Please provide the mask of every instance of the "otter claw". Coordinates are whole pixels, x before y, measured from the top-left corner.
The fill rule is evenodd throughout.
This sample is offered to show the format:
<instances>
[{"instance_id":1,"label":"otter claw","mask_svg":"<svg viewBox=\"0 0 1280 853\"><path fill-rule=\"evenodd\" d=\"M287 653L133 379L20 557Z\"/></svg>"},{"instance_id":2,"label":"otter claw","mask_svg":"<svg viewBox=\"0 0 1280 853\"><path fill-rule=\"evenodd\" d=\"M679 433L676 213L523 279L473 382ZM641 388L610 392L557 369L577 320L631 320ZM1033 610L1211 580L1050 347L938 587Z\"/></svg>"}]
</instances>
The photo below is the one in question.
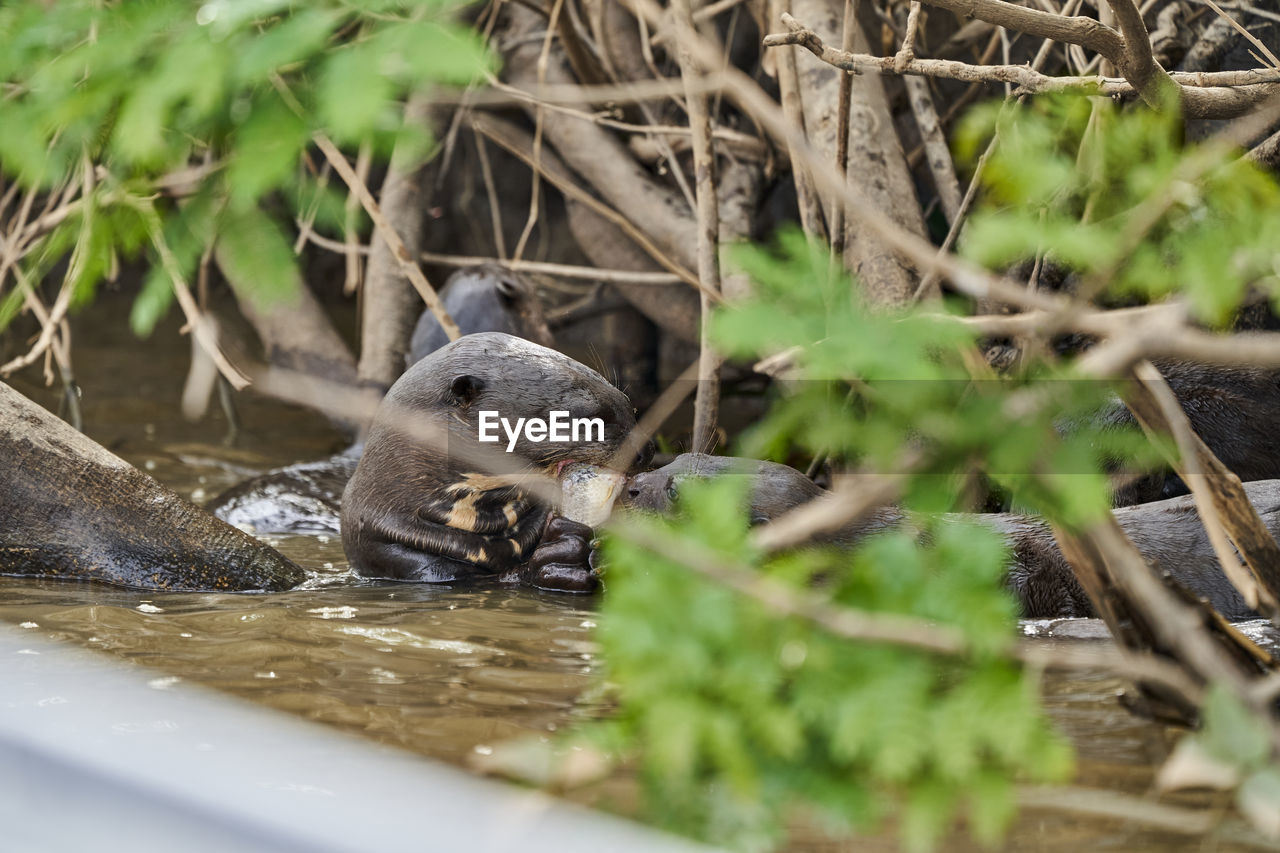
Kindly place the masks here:
<instances>
[{"instance_id":1,"label":"otter claw","mask_svg":"<svg viewBox=\"0 0 1280 853\"><path fill-rule=\"evenodd\" d=\"M590 527L555 515L548 523L543 538L528 562L524 577L526 583L536 588L553 591L576 593L593 593L600 585L599 576L593 565L593 543L594 533Z\"/></svg>"}]
</instances>

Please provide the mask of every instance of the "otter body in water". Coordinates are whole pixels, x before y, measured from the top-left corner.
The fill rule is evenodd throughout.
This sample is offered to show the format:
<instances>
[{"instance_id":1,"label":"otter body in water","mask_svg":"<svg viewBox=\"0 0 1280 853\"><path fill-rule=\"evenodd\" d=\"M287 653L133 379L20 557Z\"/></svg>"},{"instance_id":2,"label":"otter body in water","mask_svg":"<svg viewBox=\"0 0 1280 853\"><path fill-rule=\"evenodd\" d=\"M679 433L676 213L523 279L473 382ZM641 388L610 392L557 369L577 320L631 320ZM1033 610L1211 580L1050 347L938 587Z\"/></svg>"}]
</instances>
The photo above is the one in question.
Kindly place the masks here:
<instances>
[{"instance_id":1,"label":"otter body in water","mask_svg":"<svg viewBox=\"0 0 1280 853\"><path fill-rule=\"evenodd\" d=\"M1146 559L1204 598L1229 620L1249 618L1255 615L1222 572L1191 497L1185 496L1112 510L1118 522ZM754 460L685 453L663 468L632 477L622 491L622 506L665 513L673 510L683 483L690 479L737 474L751 477L750 510L752 523L764 523L827 492L789 466ZM971 520L990 525L1004 536L1012 552L1007 581L1026 617L1073 617L1094 615L1090 604L1043 519L1011 513L953 514L944 517ZM1272 534L1280 534L1280 480L1264 480L1243 484L1247 496ZM851 545L865 535L899 526L904 514L895 507L883 507L831 537L835 541Z\"/></svg>"}]
</instances>

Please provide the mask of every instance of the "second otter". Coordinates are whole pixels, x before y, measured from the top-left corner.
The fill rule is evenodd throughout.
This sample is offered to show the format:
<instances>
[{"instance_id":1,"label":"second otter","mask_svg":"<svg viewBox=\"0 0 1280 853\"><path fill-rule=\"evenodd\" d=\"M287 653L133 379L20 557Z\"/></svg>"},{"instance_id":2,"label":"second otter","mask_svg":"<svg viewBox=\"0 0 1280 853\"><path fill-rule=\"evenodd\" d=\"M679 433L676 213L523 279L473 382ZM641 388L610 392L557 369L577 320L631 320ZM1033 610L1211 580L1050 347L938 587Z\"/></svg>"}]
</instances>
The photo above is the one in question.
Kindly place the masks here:
<instances>
[{"instance_id":1,"label":"second otter","mask_svg":"<svg viewBox=\"0 0 1280 853\"><path fill-rule=\"evenodd\" d=\"M1221 570L1191 497L1185 496L1112 510L1115 518L1146 559L1207 600L1227 619L1243 619L1255 616ZM622 492L622 505L664 513L674 510L683 482L735 473L751 477L750 522L764 523L826 492L798 471L782 464L685 453L663 468L632 477ZM1094 615L1088 599L1058 547L1048 524L1041 518L1010 513L951 514L946 517L988 523L1006 538L1011 553L1006 584L1017 598L1024 617L1077 617ZM1280 479L1244 483L1245 493L1272 534L1280 535ZM851 544L867 535L899 526L905 518L900 510L892 506L875 509L867 517L831 536L834 541Z\"/></svg>"}]
</instances>

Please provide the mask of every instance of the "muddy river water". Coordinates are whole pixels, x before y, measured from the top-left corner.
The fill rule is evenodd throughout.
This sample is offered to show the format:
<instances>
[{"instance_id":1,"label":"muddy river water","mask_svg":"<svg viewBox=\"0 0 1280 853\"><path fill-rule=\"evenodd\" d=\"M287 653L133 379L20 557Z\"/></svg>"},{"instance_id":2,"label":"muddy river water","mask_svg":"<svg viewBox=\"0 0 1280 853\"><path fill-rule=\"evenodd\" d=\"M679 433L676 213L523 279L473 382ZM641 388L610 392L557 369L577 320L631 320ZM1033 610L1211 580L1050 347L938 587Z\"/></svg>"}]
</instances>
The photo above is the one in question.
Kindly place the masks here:
<instances>
[{"instance_id":1,"label":"muddy river water","mask_svg":"<svg viewBox=\"0 0 1280 853\"><path fill-rule=\"evenodd\" d=\"M151 689L164 690L182 682L196 683L448 762L463 764L513 736L548 736L585 717L608 712L591 687L598 662L593 633L598 618L592 600L511 589L481 590L439 586L361 583L349 575L338 538L292 537L272 542L310 572L310 579L300 590L270 595L156 594L71 583L0 578L0 619L40 635L95 649L152 669ZM247 396L241 402L245 433L233 448L222 445L226 424L217 410L200 423L186 423L177 412L188 349L172 328L162 327L150 343L120 335L82 335L75 354L89 435L199 504L248 475L279 465L324 456L342 445L337 435L312 413ZM1102 674L1047 679L1045 701L1054 720L1077 747L1079 773L1076 783L1144 795L1178 732L1132 716L1115 699L1121 683ZM1224 838L1189 838L1117 820L1030 809L1021 815L1007 843L1008 850L1250 850ZM894 849L887 836L843 847L800 833L794 849ZM15 378L17 389L56 409L56 393L42 387L36 371ZM1089 634L1088 626L1059 625L1050 630L1027 625L1028 633ZM960 832L947 850L969 848Z\"/></svg>"}]
</instances>

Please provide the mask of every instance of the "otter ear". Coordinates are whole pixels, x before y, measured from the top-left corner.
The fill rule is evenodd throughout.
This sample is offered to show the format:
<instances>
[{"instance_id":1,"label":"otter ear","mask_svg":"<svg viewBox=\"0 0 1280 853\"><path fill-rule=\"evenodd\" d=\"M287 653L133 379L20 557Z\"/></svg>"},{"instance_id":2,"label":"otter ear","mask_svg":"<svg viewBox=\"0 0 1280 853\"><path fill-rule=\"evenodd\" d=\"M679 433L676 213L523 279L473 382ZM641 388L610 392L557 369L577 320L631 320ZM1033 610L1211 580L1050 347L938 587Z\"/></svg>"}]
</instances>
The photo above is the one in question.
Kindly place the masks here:
<instances>
[{"instance_id":1,"label":"otter ear","mask_svg":"<svg viewBox=\"0 0 1280 853\"><path fill-rule=\"evenodd\" d=\"M503 301L509 304L514 302L519 298L524 295L523 286L519 281L506 276L498 277L496 288L498 294Z\"/></svg>"},{"instance_id":2,"label":"otter ear","mask_svg":"<svg viewBox=\"0 0 1280 853\"><path fill-rule=\"evenodd\" d=\"M453 378L449 384L448 395L455 404L465 406L474 401L485 388L485 383L481 378L467 374L461 374Z\"/></svg>"}]
</instances>

